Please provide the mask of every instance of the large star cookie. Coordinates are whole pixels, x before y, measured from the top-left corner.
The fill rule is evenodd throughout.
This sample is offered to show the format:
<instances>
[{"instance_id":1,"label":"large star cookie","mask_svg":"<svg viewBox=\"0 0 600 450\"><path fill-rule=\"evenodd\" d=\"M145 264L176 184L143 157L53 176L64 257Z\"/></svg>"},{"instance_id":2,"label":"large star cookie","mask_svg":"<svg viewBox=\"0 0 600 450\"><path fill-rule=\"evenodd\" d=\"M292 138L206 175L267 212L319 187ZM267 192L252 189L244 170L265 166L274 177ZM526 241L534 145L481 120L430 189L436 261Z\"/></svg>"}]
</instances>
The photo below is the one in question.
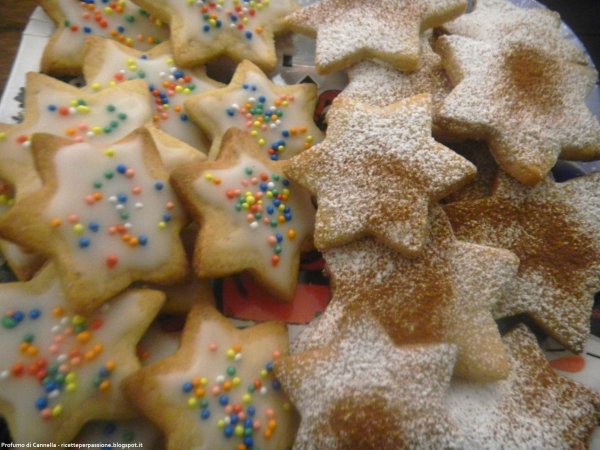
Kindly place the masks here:
<instances>
[{"instance_id":1,"label":"large star cookie","mask_svg":"<svg viewBox=\"0 0 600 450\"><path fill-rule=\"evenodd\" d=\"M549 365L534 336L525 326L521 325L504 337L510 356L511 371L508 379L494 383L478 384L456 379L452 381L446 403L450 411L450 417L459 428L464 436L463 449L496 449L500 448L523 449L588 449L589 437L600 419L600 397L597 392L557 374Z\"/></svg>"},{"instance_id":2,"label":"large star cookie","mask_svg":"<svg viewBox=\"0 0 600 450\"><path fill-rule=\"evenodd\" d=\"M544 8L522 8L507 0L477 0L474 11L444 24L441 29L451 34L455 34L491 43L524 43L529 45L549 54L553 58L567 60L586 65L587 60L584 52L574 44L574 40L570 40L565 37L561 29L561 19L559 14Z\"/></svg>"},{"instance_id":3,"label":"large star cookie","mask_svg":"<svg viewBox=\"0 0 600 450\"><path fill-rule=\"evenodd\" d=\"M297 424L297 415L289 403L272 371L273 361L287 353L288 340L286 328L282 323L269 322L241 330L236 329L227 319L206 303L199 303L192 309L185 326L181 347L175 355L144 368L125 381L126 392L146 416L166 434L168 450L203 448L285 449L291 446Z\"/></svg>"},{"instance_id":4,"label":"large star cookie","mask_svg":"<svg viewBox=\"0 0 600 450\"><path fill-rule=\"evenodd\" d=\"M40 4L57 25L57 29L46 46L41 63L43 71L58 75L78 75L82 69L85 39L92 35L115 40L131 47L145 51L168 37L168 29L158 20L132 3L128 0L84 0L37 0Z\"/></svg>"},{"instance_id":5,"label":"large star cookie","mask_svg":"<svg viewBox=\"0 0 600 450\"><path fill-rule=\"evenodd\" d=\"M293 0L223 0L216 1L149 0L133 0L138 4L170 24L173 50L176 61L185 68L204 63L218 56L225 55L237 61L249 59L266 71L274 70L277 60L275 50L274 35L284 31L283 18L297 7Z\"/></svg>"},{"instance_id":6,"label":"large star cookie","mask_svg":"<svg viewBox=\"0 0 600 450\"><path fill-rule=\"evenodd\" d=\"M160 292L141 289L128 290L89 315L82 315L74 311L65 300L54 266L50 264L30 282L0 284L0 338L2 342L0 349L0 412L7 420L14 442L60 443L71 441L86 422L97 419L121 419L134 417L135 413L125 400L120 387L122 380L140 367L135 351L136 343L161 307L164 297Z\"/></svg>"},{"instance_id":7,"label":"large star cookie","mask_svg":"<svg viewBox=\"0 0 600 450\"><path fill-rule=\"evenodd\" d=\"M318 204L315 231L315 244L318 249L324 250L347 243L367 235L373 236L407 256L414 257L423 249L429 232L429 211L432 204L465 184L475 176L475 166L431 138L431 99L429 95L420 95L383 107L374 107L347 98L336 100L328 114L329 127L324 141L292 159L285 173L316 195Z\"/></svg>"},{"instance_id":8,"label":"large star cookie","mask_svg":"<svg viewBox=\"0 0 600 450\"><path fill-rule=\"evenodd\" d=\"M282 300L292 300L296 288L301 249L310 239L313 228L314 212L309 193L286 179L282 174L287 161L272 162L251 136L240 130L232 128L225 134L218 160L200 163L175 170L170 178L173 186L187 208L201 226L196 243L193 262L195 271L200 278L222 277L247 270L262 284Z\"/></svg>"},{"instance_id":9,"label":"large star cookie","mask_svg":"<svg viewBox=\"0 0 600 450\"><path fill-rule=\"evenodd\" d=\"M316 38L316 68L319 73L328 73L344 69L366 59L377 59L385 61L397 69L411 71L418 69L420 54L420 45L419 38L422 31L439 25L457 17L465 11L466 0L380 0L376 2L365 2L361 0L323 0L298 10L286 18L285 22L293 31Z\"/></svg>"},{"instance_id":10,"label":"large star cookie","mask_svg":"<svg viewBox=\"0 0 600 450\"><path fill-rule=\"evenodd\" d=\"M198 150L207 153L205 136L189 118L183 107L184 100L195 94L222 87L222 84L212 80L206 76L204 67L199 67L189 70L180 69L175 63L171 54L170 42L166 42L145 53L132 49L110 40L93 37L87 40L83 71L86 82L90 89L96 92L107 87L111 87L129 80L142 79L146 82L153 97L153 111L152 120L154 127L178 139L181 149L173 161L164 161L167 167L193 162L200 157Z\"/></svg>"},{"instance_id":11,"label":"large star cookie","mask_svg":"<svg viewBox=\"0 0 600 450\"><path fill-rule=\"evenodd\" d=\"M495 316L501 317L523 313L529 314L537 324L562 344L574 351L580 352L590 330L590 317L594 295L600 288L600 174L594 174L561 183L557 183L548 178L532 188L520 184L505 174L501 174L491 197L476 200L454 203L444 207L458 239L509 249L520 258L519 273L495 309Z\"/></svg>"},{"instance_id":12,"label":"large star cookie","mask_svg":"<svg viewBox=\"0 0 600 450\"><path fill-rule=\"evenodd\" d=\"M359 316L370 315L383 326L397 345L443 342L454 343L459 351L455 371L457 375L477 380L499 379L506 376L508 367L499 332L491 312L493 306L501 297L505 287L516 275L518 263L516 256L505 250L459 242L454 237L448 221L441 209L436 209L432 225L432 239L418 259L408 259L372 239L364 239L324 253L334 288L333 299L319 320L302 332L294 344L294 353L327 345L352 326Z\"/></svg>"},{"instance_id":13,"label":"large star cookie","mask_svg":"<svg viewBox=\"0 0 600 450\"><path fill-rule=\"evenodd\" d=\"M33 140L33 150L44 185L40 190L16 203L10 211L0 218L0 234L55 261L69 302L78 308L89 311L127 287L132 282L138 280L169 284L182 279L187 271L187 260L178 234L186 217L167 181L168 175L148 133L142 128L107 148L93 147L86 143L75 143L49 135L37 134Z\"/></svg>"},{"instance_id":14,"label":"large star cookie","mask_svg":"<svg viewBox=\"0 0 600 450\"><path fill-rule=\"evenodd\" d=\"M389 65L378 61L366 61L358 64L348 69L349 83L339 95L340 98L350 98L370 105L382 107L406 98L423 93L430 93L432 98L433 120L433 127L434 135L438 135L441 131L436 127L437 112L451 88L450 84L442 64L440 56L433 52L430 41L432 36L428 33L421 37L421 53L418 68L413 72L400 72Z\"/></svg>"},{"instance_id":15,"label":"large star cookie","mask_svg":"<svg viewBox=\"0 0 600 450\"><path fill-rule=\"evenodd\" d=\"M275 86L258 67L247 60L239 64L229 85L224 88L196 95L185 102L186 110L212 140L211 150L209 155L213 160L217 157L223 135L231 127L240 128L251 134L272 160L287 159L321 141L324 135L314 123L313 117L317 99L317 87L313 84L301 84L286 86Z\"/></svg>"},{"instance_id":16,"label":"large star cookie","mask_svg":"<svg viewBox=\"0 0 600 450\"><path fill-rule=\"evenodd\" d=\"M569 62L557 60L536 48L522 43L513 43L502 46L458 36L444 36L437 40L437 46L454 87L439 111L438 119L444 128L462 137L486 140L495 159L502 168L523 183L532 185L541 181L554 165L559 157L566 159L592 159L600 156L600 125L585 103L586 97L595 84L598 73L592 68Z\"/></svg>"},{"instance_id":17,"label":"large star cookie","mask_svg":"<svg viewBox=\"0 0 600 450\"><path fill-rule=\"evenodd\" d=\"M285 391L299 410L301 421L293 449L326 449L330 450L363 449L456 448L455 434L444 404L444 397L449 385L456 354L454 346L446 344L434 344L395 346L379 326L363 317L356 322L351 332L326 347L287 357L275 362L275 372Z\"/></svg>"},{"instance_id":18,"label":"large star cookie","mask_svg":"<svg viewBox=\"0 0 600 450\"><path fill-rule=\"evenodd\" d=\"M13 185L23 184L26 179L36 178L32 154L30 149L32 134L37 133L50 133L70 139L76 142L89 142L96 145L105 145L118 140L150 121L151 117L150 95L145 83L141 80L124 83L100 93L90 94L65 83L44 75L31 72L27 74L26 86L25 113L23 122L15 125L0 124L0 176Z\"/></svg>"}]
</instances>

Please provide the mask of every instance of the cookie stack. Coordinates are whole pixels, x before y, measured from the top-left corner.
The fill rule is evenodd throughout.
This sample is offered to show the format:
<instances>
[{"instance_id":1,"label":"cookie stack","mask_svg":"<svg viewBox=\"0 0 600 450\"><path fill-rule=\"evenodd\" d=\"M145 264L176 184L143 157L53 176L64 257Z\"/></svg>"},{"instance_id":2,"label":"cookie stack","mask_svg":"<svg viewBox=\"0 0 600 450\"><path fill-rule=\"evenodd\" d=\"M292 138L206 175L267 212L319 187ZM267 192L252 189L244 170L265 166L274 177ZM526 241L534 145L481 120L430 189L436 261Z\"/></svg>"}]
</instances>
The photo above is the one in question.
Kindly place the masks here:
<instances>
[{"instance_id":1,"label":"cookie stack","mask_svg":"<svg viewBox=\"0 0 600 450\"><path fill-rule=\"evenodd\" d=\"M558 184L549 172L559 159L600 159L600 124L584 103L598 76L582 52L561 35L559 16L542 9L522 9L505 0L480 0L468 14L465 0L322 0L301 8L290 0L125 0L113 1L39 0L58 26L41 60L44 74L28 73L23 123L0 126L0 177L3 183L0 247L18 281L1 285L0 407L14 443L134 444L171 449L401 449L586 448L600 418L600 393L562 377L550 367L530 326L574 352L581 352L588 335L593 296L600 288L600 176L592 174ZM289 31L316 39L313 77L321 80L345 71L350 79L326 110L326 134L314 123L326 104L315 83L281 84L288 60ZM321 254L331 293L327 307L311 321L315 301L298 281L300 267L320 268ZM79 89L50 76L84 74L85 86ZM242 303L253 319L279 319L258 324L237 321ZM245 293L236 310L231 299L234 290Z\"/></svg>"}]
</instances>

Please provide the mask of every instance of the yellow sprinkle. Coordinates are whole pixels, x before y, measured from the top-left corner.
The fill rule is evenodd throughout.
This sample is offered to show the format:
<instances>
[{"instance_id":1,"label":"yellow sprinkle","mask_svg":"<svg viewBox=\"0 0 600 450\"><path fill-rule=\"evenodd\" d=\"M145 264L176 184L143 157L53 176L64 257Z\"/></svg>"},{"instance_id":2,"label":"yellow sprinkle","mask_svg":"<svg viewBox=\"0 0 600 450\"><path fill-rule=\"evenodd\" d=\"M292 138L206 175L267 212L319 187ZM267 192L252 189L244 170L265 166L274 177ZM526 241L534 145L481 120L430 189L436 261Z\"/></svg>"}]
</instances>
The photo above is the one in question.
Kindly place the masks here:
<instances>
[{"instance_id":1,"label":"yellow sprinkle","mask_svg":"<svg viewBox=\"0 0 600 450\"><path fill-rule=\"evenodd\" d=\"M72 383L76 381L77 377L76 373L72 371L73 372L70 372L66 375L65 380L68 383Z\"/></svg>"},{"instance_id":2,"label":"yellow sprinkle","mask_svg":"<svg viewBox=\"0 0 600 450\"><path fill-rule=\"evenodd\" d=\"M109 82L109 87L115 87L117 84L117 82L113 80L112 80L110 81Z\"/></svg>"},{"instance_id":3,"label":"yellow sprinkle","mask_svg":"<svg viewBox=\"0 0 600 450\"><path fill-rule=\"evenodd\" d=\"M230 350L227 350L226 354L227 358L232 359L235 357L235 353L233 349L228 349Z\"/></svg>"},{"instance_id":4,"label":"yellow sprinkle","mask_svg":"<svg viewBox=\"0 0 600 450\"><path fill-rule=\"evenodd\" d=\"M81 224L75 224L73 227L73 232L80 235L84 233L85 231L85 229L83 225Z\"/></svg>"},{"instance_id":5,"label":"yellow sprinkle","mask_svg":"<svg viewBox=\"0 0 600 450\"><path fill-rule=\"evenodd\" d=\"M75 325L80 325L84 323L85 322L85 318L83 316L79 315L75 315L72 319L72 323Z\"/></svg>"},{"instance_id":6,"label":"yellow sprinkle","mask_svg":"<svg viewBox=\"0 0 600 450\"><path fill-rule=\"evenodd\" d=\"M217 423L217 427L219 428L223 428L225 427L225 423L224 420L219 420Z\"/></svg>"},{"instance_id":7,"label":"yellow sprinkle","mask_svg":"<svg viewBox=\"0 0 600 450\"><path fill-rule=\"evenodd\" d=\"M201 385L204 386L208 385L208 378L204 377L203 376L200 380Z\"/></svg>"},{"instance_id":8,"label":"yellow sprinkle","mask_svg":"<svg viewBox=\"0 0 600 450\"><path fill-rule=\"evenodd\" d=\"M240 385L241 383L241 381L239 377L235 377L232 379L232 383L234 387L236 387Z\"/></svg>"},{"instance_id":9,"label":"yellow sprinkle","mask_svg":"<svg viewBox=\"0 0 600 450\"><path fill-rule=\"evenodd\" d=\"M280 204L278 208L280 211L284 211L286 207L286 205L282 203L283 204Z\"/></svg>"},{"instance_id":10,"label":"yellow sprinkle","mask_svg":"<svg viewBox=\"0 0 600 450\"><path fill-rule=\"evenodd\" d=\"M244 432L244 430L243 426L238 424L235 428L234 431L235 435L239 437L243 436Z\"/></svg>"},{"instance_id":11,"label":"yellow sprinkle","mask_svg":"<svg viewBox=\"0 0 600 450\"><path fill-rule=\"evenodd\" d=\"M101 90L102 87L100 83L96 82L91 85L92 90L97 91Z\"/></svg>"},{"instance_id":12,"label":"yellow sprinkle","mask_svg":"<svg viewBox=\"0 0 600 450\"><path fill-rule=\"evenodd\" d=\"M266 378L268 375L268 373L266 369L262 369L260 373L260 375L262 378Z\"/></svg>"},{"instance_id":13,"label":"yellow sprinkle","mask_svg":"<svg viewBox=\"0 0 600 450\"><path fill-rule=\"evenodd\" d=\"M168 58L166 61L167 64L169 65L173 65L174 63L174 62L173 58ZM192 0L192 4L194 1Z\"/></svg>"},{"instance_id":14,"label":"yellow sprinkle","mask_svg":"<svg viewBox=\"0 0 600 450\"><path fill-rule=\"evenodd\" d=\"M7 133L5 132L0 132L0 140L5 140L7 136Z\"/></svg>"},{"instance_id":15,"label":"yellow sprinkle","mask_svg":"<svg viewBox=\"0 0 600 450\"><path fill-rule=\"evenodd\" d=\"M164 221L162 221L158 223L158 229L163 230L165 229L167 225L166 224Z\"/></svg>"},{"instance_id":16,"label":"yellow sprinkle","mask_svg":"<svg viewBox=\"0 0 600 450\"><path fill-rule=\"evenodd\" d=\"M252 397L249 393L245 393L242 397L242 401L246 404L250 404L252 401Z\"/></svg>"},{"instance_id":17,"label":"yellow sprinkle","mask_svg":"<svg viewBox=\"0 0 600 450\"><path fill-rule=\"evenodd\" d=\"M96 126L95 126L92 128L92 132L96 135L102 134L103 130L102 127Z\"/></svg>"},{"instance_id":18,"label":"yellow sprinkle","mask_svg":"<svg viewBox=\"0 0 600 450\"><path fill-rule=\"evenodd\" d=\"M204 176L205 179L209 181L211 181L213 179L213 175L210 173L206 173Z\"/></svg>"},{"instance_id":19,"label":"yellow sprinkle","mask_svg":"<svg viewBox=\"0 0 600 450\"><path fill-rule=\"evenodd\" d=\"M72 100L70 103L71 106L74 107L78 106L78 101L76 100Z\"/></svg>"},{"instance_id":20,"label":"yellow sprinkle","mask_svg":"<svg viewBox=\"0 0 600 450\"><path fill-rule=\"evenodd\" d=\"M66 386L66 390L68 393L72 393L76 391L77 387L77 384L75 383L68 383Z\"/></svg>"},{"instance_id":21,"label":"yellow sprinkle","mask_svg":"<svg viewBox=\"0 0 600 450\"><path fill-rule=\"evenodd\" d=\"M184 88L183 91L183 93L187 95L191 93L192 92L191 89L187 88Z\"/></svg>"},{"instance_id":22,"label":"yellow sprinkle","mask_svg":"<svg viewBox=\"0 0 600 450\"><path fill-rule=\"evenodd\" d=\"M52 416L55 417L56 417L60 416L63 410L63 407L60 403L52 408Z\"/></svg>"},{"instance_id":23,"label":"yellow sprinkle","mask_svg":"<svg viewBox=\"0 0 600 450\"><path fill-rule=\"evenodd\" d=\"M181 93L183 91L183 87L178 85L179 86L176 86L175 90L176 92Z\"/></svg>"},{"instance_id":24,"label":"yellow sprinkle","mask_svg":"<svg viewBox=\"0 0 600 450\"><path fill-rule=\"evenodd\" d=\"M250 132L251 136L256 136L258 135L258 131L257 130L253 130Z\"/></svg>"},{"instance_id":25,"label":"yellow sprinkle","mask_svg":"<svg viewBox=\"0 0 600 450\"><path fill-rule=\"evenodd\" d=\"M285 101L282 101L282 106L286 107L287 105L288 107L289 103L287 100L283 100Z\"/></svg>"},{"instance_id":26,"label":"yellow sprinkle","mask_svg":"<svg viewBox=\"0 0 600 450\"><path fill-rule=\"evenodd\" d=\"M80 105L76 107L77 112L84 114L90 113L91 109L88 106L84 105Z\"/></svg>"},{"instance_id":27,"label":"yellow sprinkle","mask_svg":"<svg viewBox=\"0 0 600 450\"><path fill-rule=\"evenodd\" d=\"M188 398L188 406L193 408L194 407L197 405L197 399L195 397L192 397Z\"/></svg>"},{"instance_id":28,"label":"yellow sprinkle","mask_svg":"<svg viewBox=\"0 0 600 450\"><path fill-rule=\"evenodd\" d=\"M265 140L261 138L262 139L259 139L258 143L260 146L264 146L265 144Z\"/></svg>"}]
</instances>

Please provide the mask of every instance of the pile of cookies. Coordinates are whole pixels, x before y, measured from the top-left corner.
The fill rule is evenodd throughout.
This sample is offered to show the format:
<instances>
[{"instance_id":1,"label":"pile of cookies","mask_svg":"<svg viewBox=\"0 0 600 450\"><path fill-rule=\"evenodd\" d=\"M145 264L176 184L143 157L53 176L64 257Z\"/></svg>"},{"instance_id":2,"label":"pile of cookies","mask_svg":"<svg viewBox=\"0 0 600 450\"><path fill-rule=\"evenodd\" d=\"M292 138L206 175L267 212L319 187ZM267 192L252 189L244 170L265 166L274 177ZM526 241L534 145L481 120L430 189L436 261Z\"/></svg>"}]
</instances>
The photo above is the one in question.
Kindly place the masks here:
<instances>
[{"instance_id":1,"label":"pile of cookies","mask_svg":"<svg viewBox=\"0 0 600 450\"><path fill-rule=\"evenodd\" d=\"M549 365L530 326L543 331L572 352L581 352L588 335L593 296L600 288L600 173L557 183L550 172L559 159L600 160L600 124L584 103L598 76L583 52L561 35L559 15L542 9L522 9L505 0L479 0L468 14L466 0L323 0L301 7L290 0L38 0L58 26L43 55L42 73L27 74L24 122L14 125L0 124L0 249L18 281L0 285L0 410L15 445L31 443L188 449L542 449L586 448L600 419L600 394L557 374ZM323 106L315 83L281 84L282 45L294 32L316 39L314 68L321 78L344 71L350 80L326 111L326 133L314 123ZM269 317L281 319L252 325L225 317L228 290L219 288L232 277L240 290L257 285ZM331 299L323 313L290 334L284 321L296 325L312 300L298 285L300 266L323 268L330 281ZM53 77L83 74L85 85L80 89ZM509 329L498 325L516 317L527 319Z\"/></svg>"}]
</instances>

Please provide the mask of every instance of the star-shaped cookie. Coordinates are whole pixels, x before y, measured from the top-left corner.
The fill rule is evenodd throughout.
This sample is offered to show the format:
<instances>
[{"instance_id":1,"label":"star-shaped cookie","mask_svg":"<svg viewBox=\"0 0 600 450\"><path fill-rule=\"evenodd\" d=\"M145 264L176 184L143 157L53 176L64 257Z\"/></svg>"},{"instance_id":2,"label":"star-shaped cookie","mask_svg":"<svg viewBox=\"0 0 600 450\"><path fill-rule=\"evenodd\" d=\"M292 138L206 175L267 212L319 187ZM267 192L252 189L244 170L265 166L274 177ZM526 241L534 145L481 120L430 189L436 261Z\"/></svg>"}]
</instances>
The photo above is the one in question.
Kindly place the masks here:
<instances>
[{"instance_id":1,"label":"star-shaped cookie","mask_svg":"<svg viewBox=\"0 0 600 450\"><path fill-rule=\"evenodd\" d=\"M364 61L348 69L349 83L337 97L352 99L375 106L383 107L403 99L424 93L432 94L433 128L434 135L442 135L436 124L437 111L450 91L451 87L441 61L441 57L434 52L431 45L431 33L427 33L421 37L421 53L418 68L412 72L402 72L395 69L388 64L377 61Z\"/></svg>"},{"instance_id":2,"label":"star-shaped cookie","mask_svg":"<svg viewBox=\"0 0 600 450\"><path fill-rule=\"evenodd\" d=\"M288 161L272 162L250 135L233 127L224 135L218 161L208 161L177 169L171 174L171 183L189 212L200 225L194 253L193 263L196 274L202 278L220 277L248 271L263 285L279 298L291 302L296 287L301 251L310 242L314 221L314 209L308 192L285 178L282 173Z\"/></svg>"},{"instance_id":3,"label":"star-shaped cookie","mask_svg":"<svg viewBox=\"0 0 600 450\"><path fill-rule=\"evenodd\" d=\"M559 13L543 8L522 8L507 0L477 0L473 11L447 23L443 24L441 28L448 33L455 34L491 43L525 43L547 53L553 58L567 60L581 64L589 63L584 52L574 44L574 40L567 39L561 29L561 19Z\"/></svg>"},{"instance_id":4,"label":"star-shaped cookie","mask_svg":"<svg viewBox=\"0 0 600 450\"><path fill-rule=\"evenodd\" d=\"M105 145L118 140L151 120L151 97L145 83L139 80L124 83L100 93L92 94L42 74L30 72L26 78L25 117L21 124L0 124L0 165L1 177L13 185L24 184L23 180L29 180L35 171L31 150L31 138L34 133L50 133L79 142L89 142L96 145Z\"/></svg>"},{"instance_id":5,"label":"star-shaped cookie","mask_svg":"<svg viewBox=\"0 0 600 450\"><path fill-rule=\"evenodd\" d=\"M505 288L517 273L518 259L510 251L458 241L454 238L448 220L439 207L433 214L431 241L418 259L408 259L372 239L364 239L324 253L334 289L332 301L317 322L303 331L294 343L293 353L327 345L353 326L359 316L370 315L379 322L397 345L443 342L454 343L459 351L455 373L460 376L481 381L506 377L508 367L500 334L492 316L492 307L500 299Z\"/></svg>"},{"instance_id":6,"label":"star-shaped cookie","mask_svg":"<svg viewBox=\"0 0 600 450\"><path fill-rule=\"evenodd\" d=\"M454 87L437 114L441 126L461 137L485 140L499 165L506 171L523 183L532 185L541 181L554 165L558 158L582 160L600 157L600 125L598 120L586 106L585 99L596 83L597 73L593 68L556 59L534 47L521 43L498 44L478 41L460 36L443 36L435 43Z\"/></svg>"},{"instance_id":7,"label":"star-shaped cookie","mask_svg":"<svg viewBox=\"0 0 600 450\"><path fill-rule=\"evenodd\" d=\"M411 71L418 69L420 54L420 33L461 15L466 10L466 0L380 0L376 2L365 2L361 0L322 0L301 9L286 17L285 24L294 31L312 37L316 37L316 68L319 73L329 73L341 70L367 59L378 59L386 62L399 70Z\"/></svg>"},{"instance_id":8,"label":"star-shaped cookie","mask_svg":"<svg viewBox=\"0 0 600 450\"><path fill-rule=\"evenodd\" d=\"M600 174L594 174L570 180L564 183L556 183L549 177L534 187L524 186L505 174L500 173L492 197L471 201L453 203L444 207L457 237L467 241L509 249L520 258L519 274L509 286L504 297L495 307L495 317L503 317L522 313L526 313L549 334L572 351L580 352L590 329L590 317L594 295L600 288Z\"/></svg>"},{"instance_id":9,"label":"star-shaped cookie","mask_svg":"<svg viewBox=\"0 0 600 450\"><path fill-rule=\"evenodd\" d=\"M113 41L91 36L86 43L83 73L90 90L97 92L105 88L115 86L125 81L142 79L146 82L153 99L153 109L152 122L154 127L178 139L181 154L176 163L189 163L197 160L199 151L207 153L206 138L184 110L184 100L195 94L219 88L224 85L209 78L203 66L188 70L182 69L175 64L168 41L147 52L141 52ZM169 161L164 163L169 167Z\"/></svg>"},{"instance_id":10,"label":"star-shaped cookie","mask_svg":"<svg viewBox=\"0 0 600 450\"><path fill-rule=\"evenodd\" d=\"M65 299L54 265L49 265L31 281L26 283L17 282L0 285L0 338L2 342L0 349L0 412L7 420L14 443L61 443L71 441L86 422L99 419L124 419L134 417L135 413L121 392L121 381L141 367L134 352L136 344L159 310L164 300L164 295L157 291L138 289L127 290L89 315L81 315L73 310Z\"/></svg>"},{"instance_id":11,"label":"star-shaped cookie","mask_svg":"<svg viewBox=\"0 0 600 450\"><path fill-rule=\"evenodd\" d=\"M206 303L198 303L193 308L187 320L183 334L181 347L175 355L144 368L125 381L125 391L141 411L165 433L169 450L200 448L212 449L229 448L285 449L291 446L297 425L297 415L289 403L272 371L273 361L287 354L288 338L285 324L269 322L241 330L236 329L231 322Z\"/></svg>"},{"instance_id":12,"label":"star-shaped cookie","mask_svg":"<svg viewBox=\"0 0 600 450\"><path fill-rule=\"evenodd\" d=\"M285 16L295 10L297 6L293 0L222 0L216 1L142 0L133 1L170 24L173 51L177 63L184 67L191 67L208 62L216 57L223 55L238 61L249 59L268 72L274 69L277 61L275 50L274 35L282 33L286 30L282 23Z\"/></svg>"},{"instance_id":13,"label":"star-shaped cookie","mask_svg":"<svg viewBox=\"0 0 600 450\"><path fill-rule=\"evenodd\" d=\"M239 64L231 81L227 87L199 94L186 100L185 107L189 114L212 140L211 150L208 156L212 159L217 159L222 137L229 128L236 127L244 130L251 135L272 160L287 159L323 140L323 134L314 123L313 117L317 100L317 86L309 83L285 86L277 86L252 62L246 60Z\"/></svg>"},{"instance_id":14,"label":"star-shaped cookie","mask_svg":"<svg viewBox=\"0 0 600 450\"><path fill-rule=\"evenodd\" d=\"M85 39L93 35L118 41L128 46L144 51L168 38L169 30L158 20L128 0L115 0L110 2L106 0L37 0L57 26L44 51L41 63L42 71L56 75L80 75L82 67Z\"/></svg>"},{"instance_id":15,"label":"star-shaped cookie","mask_svg":"<svg viewBox=\"0 0 600 450\"><path fill-rule=\"evenodd\" d=\"M591 389L558 375L549 365L534 336L523 324L504 337L510 357L511 370L508 379L486 384L475 383L454 379L448 392L446 402L451 418L464 436L463 449L495 449L499 448L526 449L588 449L589 437L600 421L600 395Z\"/></svg>"},{"instance_id":16,"label":"star-shaped cookie","mask_svg":"<svg viewBox=\"0 0 600 450\"><path fill-rule=\"evenodd\" d=\"M328 115L328 132L324 141L292 159L285 171L290 178L308 189L316 196L318 205L315 229L315 245L320 250L326 250L352 241L368 235L373 236L406 256L414 257L423 249L429 232L429 211L432 204L461 187L475 176L476 169L471 163L437 142L431 137L431 96L419 95L382 107L370 106L347 98L336 99Z\"/></svg>"},{"instance_id":17,"label":"star-shaped cookie","mask_svg":"<svg viewBox=\"0 0 600 450\"><path fill-rule=\"evenodd\" d=\"M122 290L134 281L145 281L163 284L172 284L185 278L188 263L178 234L187 218L168 183L168 175L151 138L146 129L142 128L109 147L94 147L87 143L76 143L50 135L34 134L32 149L44 184L40 190L17 202L0 220L0 235L20 244L56 262L67 300L77 309L90 311Z\"/></svg>"},{"instance_id":18,"label":"star-shaped cookie","mask_svg":"<svg viewBox=\"0 0 600 450\"><path fill-rule=\"evenodd\" d=\"M357 321L348 334L324 347L284 358L275 362L275 372L283 387L300 413L301 421L293 449L325 449L332 450L359 449L457 448L455 431L448 418L444 403L444 397L449 385L456 354L454 346L446 344L409 345L396 347L377 323L366 320L366 316Z\"/></svg>"}]
</instances>

